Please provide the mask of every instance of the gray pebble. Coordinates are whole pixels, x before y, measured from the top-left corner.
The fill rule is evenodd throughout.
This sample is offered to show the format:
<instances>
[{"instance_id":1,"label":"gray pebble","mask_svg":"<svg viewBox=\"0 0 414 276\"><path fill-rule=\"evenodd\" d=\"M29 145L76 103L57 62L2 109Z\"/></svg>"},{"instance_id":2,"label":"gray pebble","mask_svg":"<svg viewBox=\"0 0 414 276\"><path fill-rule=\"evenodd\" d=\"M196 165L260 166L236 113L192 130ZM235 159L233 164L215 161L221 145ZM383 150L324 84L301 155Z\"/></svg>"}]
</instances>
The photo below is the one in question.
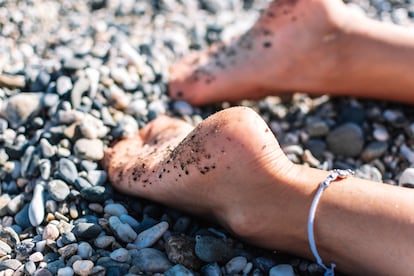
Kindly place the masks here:
<instances>
[{"instance_id":1,"label":"gray pebble","mask_svg":"<svg viewBox=\"0 0 414 276\"><path fill-rule=\"evenodd\" d=\"M110 203L112 204L107 204L104 209L104 212L107 214L114 216L118 216L118 217L124 214L128 214L128 212L124 206L118 203Z\"/></svg>"},{"instance_id":2,"label":"gray pebble","mask_svg":"<svg viewBox=\"0 0 414 276\"><path fill-rule=\"evenodd\" d=\"M84 77L80 77L75 83L71 92L71 102L73 109L77 109L81 104L81 100L84 93L88 91L90 86L90 82L88 78Z\"/></svg>"},{"instance_id":3,"label":"gray pebble","mask_svg":"<svg viewBox=\"0 0 414 276\"><path fill-rule=\"evenodd\" d=\"M414 151L409 147L405 144L402 144L400 147L400 151L401 155L403 155L405 159L409 161L412 164L414 164Z\"/></svg>"},{"instance_id":4,"label":"gray pebble","mask_svg":"<svg viewBox=\"0 0 414 276\"><path fill-rule=\"evenodd\" d=\"M9 200L9 201L7 205L7 213L11 215L15 215L24 205L25 203L25 199L24 194L18 194L20 195L16 195L13 199Z\"/></svg>"},{"instance_id":5,"label":"gray pebble","mask_svg":"<svg viewBox=\"0 0 414 276\"><path fill-rule=\"evenodd\" d=\"M117 249L112 252L111 251L110 258L113 260L119 262L128 262L130 256L129 255L129 251L124 248L121 248Z\"/></svg>"},{"instance_id":6,"label":"gray pebble","mask_svg":"<svg viewBox=\"0 0 414 276\"><path fill-rule=\"evenodd\" d=\"M112 236L108 236L104 235L106 236L101 236L97 237L94 241L94 245L98 248L104 249L110 246L115 242L115 238Z\"/></svg>"},{"instance_id":7,"label":"gray pebble","mask_svg":"<svg viewBox=\"0 0 414 276\"><path fill-rule=\"evenodd\" d=\"M33 275L35 273L36 269L36 265L33 261L29 261L24 264L24 269L25 273L29 275Z\"/></svg>"},{"instance_id":8,"label":"gray pebble","mask_svg":"<svg viewBox=\"0 0 414 276\"><path fill-rule=\"evenodd\" d=\"M136 232L140 224L139 223L136 219L131 216L127 214L121 214L119 217L119 218L121 221L121 222L129 224Z\"/></svg>"},{"instance_id":9,"label":"gray pebble","mask_svg":"<svg viewBox=\"0 0 414 276\"><path fill-rule=\"evenodd\" d=\"M414 168L408 168L404 170L400 177L398 181L398 184L401 186L413 187L414 185Z\"/></svg>"},{"instance_id":10,"label":"gray pebble","mask_svg":"<svg viewBox=\"0 0 414 276\"><path fill-rule=\"evenodd\" d=\"M161 236L167 231L169 226L167 222L163 221L159 223L144 231L139 234L134 242L138 249L149 247L156 243Z\"/></svg>"},{"instance_id":11,"label":"gray pebble","mask_svg":"<svg viewBox=\"0 0 414 276\"><path fill-rule=\"evenodd\" d=\"M389 134L386 128L382 126L379 126L375 128L373 132L373 135L376 140L386 142L390 139Z\"/></svg>"},{"instance_id":12,"label":"gray pebble","mask_svg":"<svg viewBox=\"0 0 414 276\"><path fill-rule=\"evenodd\" d=\"M44 268L40 267L42 268L38 268L33 275L34 276L53 276L53 275L49 269L42 267Z\"/></svg>"},{"instance_id":13,"label":"gray pebble","mask_svg":"<svg viewBox=\"0 0 414 276\"><path fill-rule=\"evenodd\" d=\"M67 259L71 257L77 253L78 249L78 244L74 243L73 244L69 244L65 246L58 249L58 253L60 254L63 259Z\"/></svg>"},{"instance_id":14,"label":"gray pebble","mask_svg":"<svg viewBox=\"0 0 414 276\"><path fill-rule=\"evenodd\" d=\"M271 268L269 272L269 276L295 276L295 274L292 266L288 264L281 264Z\"/></svg>"},{"instance_id":15,"label":"gray pebble","mask_svg":"<svg viewBox=\"0 0 414 276\"><path fill-rule=\"evenodd\" d=\"M110 226L117 238L123 241L128 243L132 242L136 240L138 235L137 234L132 228L129 224L123 223L119 220L119 218L115 216L111 216L109 219L109 224Z\"/></svg>"},{"instance_id":16,"label":"gray pebble","mask_svg":"<svg viewBox=\"0 0 414 276\"><path fill-rule=\"evenodd\" d=\"M210 263L205 265L201 268L201 272L206 276L222 276L222 272L220 269L220 268L216 262L212 263Z\"/></svg>"},{"instance_id":17,"label":"gray pebble","mask_svg":"<svg viewBox=\"0 0 414 276\"><path fill-rule=\"evenodd\" d=\"M375 159L380 157L384 154L385 154L388 148L388 144L385 142L378 141L374 141L374 142L369 143L364 149L361 154L361 157L365 162L369 162Z\"/></svg>"},{"instance_id":18,"label":"gray pebble","mask_svg":"<svg viewBox=\"0 0 414 276\"><path fill-rule=\"evenodd\" d=\"M45 227L42 234L42 239L45 240L56 240L59 236L60 235L58 227L54 224L52 223L48 223Z\"/></svg>"},{"instance_id":19,"label":"gray pebble","mask_svg":"<svg viewBox=\"0 0 414 276\"><path fill-rule=\"evenodd\" d=\"M80 242L78 246L78 249L77 254L83 259L89 259L93 254L93 249L91 245L87 242Z\"/></svg>"},{"instance_id":20,"label":"gray pebble","mask_svg":"<svg viewBox=\"0 0 414 276\"><path fill-rule=\"evenodd\" d=\"M14 128L16 128L25 123L28 119L38 115L42 108L42 101L43 93L19 93L9 98L4 102L5 106L3 110L0 110L0 115L3 115L4 118L6 118L10 125Z\"/></svg>"},{"instance_id":21,"label":"gray pebble","mask_svg":"<svg viewBox=\"0 0 414 276\"><path fill-rule=\"evenodd\" d=\"M86 179L82 177L78 177L75 182L74 185L79 191L82 191L84 189L91 188L92 186Z\"/></svg>"},{"instance_id":22,"label":"gray pebble","mask_svg":"<svg viewBox=\"0 0 414 276\"><path fill-rule=\"evenodd\" d=\"M83 240L88 240L97 237L102 230L102 229L99 225L92 223L80 222L82 223L77 223L73 229L73 232L78 239Z\"/></svg>"},{"instance_id":23,"label":"gray pebble","mask_svg":"<svg viewBox=\"0 0 414 276\"><path fill-rule=\"evenodd\" d=\"M177 112L182 115L190 115L193 113L193 109L191 105L186 102L182 101L175 101L173 104L173 109Z\"/></svg>"},{"instance_id":24,"label":"gray pebble","mask_svg":"<svg viewBox=\"0 0 414 276\"><path fill-rule=\"evenodd\" d=\"M166 271L165 271L164 275L167 276L193 276L194 274L184 266L179 264L177 264L170 268Z\"/></svg>"},{"instance_id":25,"label":"gray pebble","mask_svg":"<svg viewBox=\"0 0 414 276\"><path fill-rule=\"evenodd\" d=\"M70 91L73 87L73 85L71 79L67 76L61 76L57 79L56 88L56 92L60 95L62 95Z\"/></svg>"},{"instance_id":26,"label":"gray pebble","mask_svg":"<svg viewBox=\"0 0 414 276\"><path fill-rule=\"evenodd\" d=\"M181 233L185 233L185 232L190 225L191 223L191 218L187 216L182 216L176 220L176 222L173 227L173 231Z\"/></svg>"},{"instance_id":27,"label":"gray pebble","mask_svg":"<svg viewBox=\"0 0 414 276\"><path fill-rule=\"evenodd\" d=\"M61 235L62 241L64 245L65 243L65 245L77 242L76 236L75 236L73 232L63 232Z\"/></svg>"},{"instance_id":28,"label":"gray pebble","mask_svg":"<svg viewBox=\"0 0 414 276\"><path fill-rule=\"evenodd\" d=\"M329 148L334 154L347 157L354 157L360 154L362 150L364 143L363 133L361 128L357 125L353 123L347 123L338 127L328 134L327 141Z\"/></svg>"},{"instance_id":29,"label":"gray pebble","mask_svg":"<svg viewBox=\"0 0 414 276\"><path fill-rule=\"evenodd\" d=\"M50 93L45 93L42 99L42 105L45 107L49 108L54 106L58 104L59 100L59 95L54 94Z\"/></svg>"},{"instance_id":30,"label":"gray pebble","mask_svg":"<svg viewBox=\"0 0 414 276\"><path fill-rule=\"evenodd\" d=\"M2 217L8 214L8 205L11 199L9 195L10 194L3 194L1 195L0 196L0 216Z\"/></svg>"},{"instance_id":31,"label":"gray pebble","mask_svg":"<svg viewBox=\"0 0 414 276\"><path fill-rule=\"evenodd\" d=\"M206 262L220 262L227 261L234 256L232 248L228 245L221 239L216 238L211 236L196 236L196 240L195 251L196 255L202 260Z\"/></svg>"},{"instance_id":32,"label":"gray pebble","mask_svg":"<svg viewBox=\"0 0 414 276\"><path fill-rule=\"evenodd\" d=\"M91 139L93 140L85 139L80 139L78 140L77 140L74 146L74 151L77 156L88 160L98 161L102 159L104 155L104 146L102 141L97 139Z\"/></svg>"},{"instance_id":33,"label":"gray pebble","mask_svg":"<svg viewBox=\"0 0 414 276\"><path fill-rule=\"evenodd\" d=\"M24 178L25 177L28 175L30 166L34 156L35 148L34 146L30 146L25 150L24 154L21 159L21 174Z\"/></svg>"},{"instance_id":34,"label":"gray pebble","mask_svg":"<svg viewBox=\"0 0 414 276\"><path fill-rule=\"evenodd\" d=\"M25 204L23 208L16 214L14 218L16 223L21 227L24 229L30 227L31 225L32 227L31 222L29 219L29 204ZM41 220L43 220L44 216L43 217L42 215ZM37 221L39 220L35 221L33 222L39 222ZM38 216L39 218L41 217L39 216Z\"/></svg>"},{"instance_id":35,"label":"gray pebble","mask_svg":"<svg viewBox=\"0 0 414 276\"><path fill-rule=\"evenodd\" d=\"M49 158L55 155L56 151L56 148L50 144L48 140L44 138L43 137L40 141L40 146L42 154L44 158Z\"/></svg>"},{"instance_id":36,"label":"gray pebble","mask_svg":"<svg viewBox=\"0 0 414 276\"><path fill-rule=\"evenodd\" d=\"M17 270L22 264L21 262L16 259L7 259L0 262L0 271L3 270L8 269Z\"/></svg>"},{"instance_id":37,"label":"gray pebble","mask_svg":"<svg viewBox=\"0 0 414 276\"><path fill-rule=\"evenodd\" d=\"M172 266L171 264L163 252L153 248L144 248L139 250L134 259L133 263L137 266L143 271L151 273L160 272L164 272Z\"/></svg>"},{"instance_id":38,"label":"gray pebble","mask_svg":"<svg viewBox=\"0 0 414 276\"><path fill-rule=\"evenodd\" d=\"M102 185L106 182L107 178L107 174L105 171L101 170L90 170L89 172L88 170L87 176L86 176L89 183L91 183L92 186L98 186Z\"/></svg>"},{"instance_id":39,"label":"gray pebble","mask_svg":"<svg viewBox=\"0 0 414 276\"><path fill-rule=\"evenodd\" d=\"M89 275L94 266L94 264L92 261L88 260L77 260L79 261L75 261L72 266L74 272L79 275L84 276Z\"/></svg>"},{"instance_id":40,"label":"gray pebble","mask_svg":"<svg viewBox=\"0 0 414 276\"><path fill-rule=\"evenodd\" d=\"M0 241L0 257L3 257L10 254L12 252L12 248L5 242L1 240Z\"/></svg>"},{"instance_id":41,"label":"gray pebble","mask_svg":"<svg viewBox=\"0 0 414 276\"><path fill-rule=\"evenodd\" d=\"M85 199L89 201L94 202L102 203L106 200L112 197L112 190L107 186L93 186L91 187L85 188L81 190L81 196Z\"/></svg>"},{"instance_id":42,"label":"gray pebble","mask_svg":"<svg viewBox=\"0 0 414 276\"><path fill-rule=\"evenodd\" d=\"M355 171L355 176L359 177L360 178L366 179L377 182L382 182L382 175L380 171L375 167L368 164L366 164L362 166Z\"/></svg>"},{"instance_id":43,"label":"gray pebble","mask_svg":"<svg viewBox=\"0 0 414 276\"><path fill-rule=\"evenodd\" d=\"M82 59L78 58L68 58L70 59L66 59L63 64L63 68L67 70L77 70L85 68L87 65L86 61Z\"/></svg>"},{"instance_id":44,"label":"gray pebble","mask_svg":"<svg viewBox=\"0 0 414 276\"><path fill-rule=\"evenodd\" d=\"M51 174L51 163L49 159L43 159L39 160L39 168L42 180L48 180Z\"/></svg>"},{"instance_id":45,"label":"gray pebble","mask_svg":"<svg viewBox=\"0 0 414 276\"><path fill-rule=\"evenodd\" d=\"M57 276L73 276L74 274L74 272L72 268L70 267L62 267L64 268L59 268L57 272Z\"/></svg>"},{"instance_id":46,"label":"gray pebble","mask_svg":"<svg viewBox=\"0 0 414 276\"><path fill-rule=\"evenodd\" d=\"M236 274L241 272L246 265L247 264L247 260L246 257L240 256L238 256L231 259L231 260L226 263L225 268L227 273L230 274Z\"/></svg>"},{"instance_id":47,"label":"gray pebble","mask_svg":"<svg viewBox=\"0 0 414 276\"><path fill-rule=\"evenodd\" d=\"M36 252L32 253L29 257L29 260L35 263L37 263L43 261L44 257L42 253L40 252Z\"/></svg>"},{"instance_id":48,"label":"gray pebble","mask_svg":"<svg viewBox=\"0 0 414 276\"><path fill-rule=\"evenodd\" d=\"M58 202L64 201L70 193L70 190L68 186L64 181L57 179L56 180L52 180L48 182L47 188L50 196L52 196L50 197Z\"/></svg>"},{"instance_id":49,"label":"gray pebble","mask_svg":"<svg viewBox=\"0 0 414 276\"><path fill-rule=\"evenodd\" d=\"M65 267L65 264L63 260L59 259L57 260L56 260L48 262L48 268L50 272L51 270L51 273L55 275L57 273L58 269Z\"/></svg>"},{"instance_id":50,"label":"gray pebble","mask_svg":"<svg viewBox=\"0 0 414 276\"><path fill-rule=\"evenodd\" d=\"M20 239L18 235L15 230L11 227L4 226L0 226L0 239L7 243L7 244L13 248L18 244L20 243Z\"/></svg>"},{"instance_id":51,"label":"gray pebble","mask_svg":"<svg viewBox=\"0 0 414 276\"><path fill-rule=\"evenodd\" d=\"M79 128L81 132L85 138L90 139L102 138L107 135L108 131L108 128L104 125L102 121L89 114L86 114L81 123L79 126Z\"/></svg>"},{"instance_id":52,"label":"gray pebble","mask_svg":"<svg viewBox=\"0 0 414 276\"><path fill-rule=\"evenodd\" d=\"M58 163L58 174L63 180L69 184L74 184L76 180L78 177L78 171L75 164L69 159L65 158L61 158Z\"/></svg>"},{"instance_id":53,"label":"gray pebble","mask_svg":"<svg viewBox=\"0 0 414 276\"><path fill-rule=\"evenodd\" d=\"M307 132L309 135L309 136L314 138L316 137L320 137L324 136L328 134L330 129L329 128L328 124L324 121L322 120L310 120L312 121L308 123L306 127Z\"/></svg>"}]
</instances>

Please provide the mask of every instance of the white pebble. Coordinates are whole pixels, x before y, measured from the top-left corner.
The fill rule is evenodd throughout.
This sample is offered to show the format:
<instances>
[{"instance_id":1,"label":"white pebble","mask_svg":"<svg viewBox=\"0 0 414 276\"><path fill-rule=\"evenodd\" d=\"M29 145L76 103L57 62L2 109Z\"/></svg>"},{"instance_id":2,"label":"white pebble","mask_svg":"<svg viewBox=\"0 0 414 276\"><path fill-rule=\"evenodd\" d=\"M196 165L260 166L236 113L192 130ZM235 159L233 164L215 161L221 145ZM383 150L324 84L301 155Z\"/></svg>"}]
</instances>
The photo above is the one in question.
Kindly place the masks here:
<instances>
[{"instance_id":1,"label":"white pebble","mask_svg":"<svg viewBox=\"0 0 414 276\"><path fill-rule=\"evenodd\" d=\"M70 267L63 267L65 268L61 268L57 271L57 275L60 276L73 276L74 274L74 272L72 268Z\"/></svg>"},{"instance_id":2,"label":"white pebble","mask_svg":"<svg viewBox=\"0 0 414 276\"><path fill-rule=\"evenodd\" d=\"M127 249L124 248L120 248L115 250L110 254L110 258L115 261L120 262L127 262L129 258L129 253Z\"/></svg>"},{"instance_id":3,"label":"white pebble","mask_svg":"<svg viewBox=\"0 0 414 276\"><path fill-rule=\"evenodd\" d=\"M269 276L295 276L294 270L293 269L291 265L287 264L280 264L282 265L278 265L271 268L269 272Z\"/></svg>"},{"instance_id":4,"label":"white pebble","mask_svg":"<svg viewBox=\"0 0 414 276\"><path fill-rule=\"evenodd\" d=\"M90 272L94 266L94 264L92 261L88 260L78 260L74 262L72 266L74 272L79 275L84 276L89 275Z\"/></svg>"}]
</instances>

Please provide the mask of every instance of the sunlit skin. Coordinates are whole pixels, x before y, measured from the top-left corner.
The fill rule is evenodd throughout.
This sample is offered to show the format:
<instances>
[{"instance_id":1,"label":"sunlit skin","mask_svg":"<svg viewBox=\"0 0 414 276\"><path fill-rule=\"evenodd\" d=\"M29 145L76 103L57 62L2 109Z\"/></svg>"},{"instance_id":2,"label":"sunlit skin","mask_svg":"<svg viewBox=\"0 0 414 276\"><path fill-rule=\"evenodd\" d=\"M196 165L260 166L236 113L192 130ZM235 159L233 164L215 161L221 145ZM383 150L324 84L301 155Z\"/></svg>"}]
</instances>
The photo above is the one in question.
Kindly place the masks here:
<instances>
[{"instance_id":1,"label":"sunlit skin","mask_svg":"<svg viewBox=\"0 0 414 276\"><path fill-rule=\"evenodd\" d=\"M280 148L276 138L258 114L246 107L234 107L214 114L194 128L183 121L162 116L151 122L134 137L120 141L107 151L103 162L113 186L120 191L149 199L201 216L212 218L243 240L265 248L282 250L312 259L306 230L308 210L318 186L329 172L294 164L288 159ZM171 67L170 95L174 98L187 101L196 106L215 102L257 98L298 90L314 94L348 95L406 102L413 102L411 92L414 88L414 79L409 75L414 59L414 35L404 28L381 23L350 13L341 1L331 0L273 1L249 32L229 45L217 45L204 52L196 53ZM320 254L326 264L337 263L337 269L345 273L368 275L410 275L414 268L414 241L412 234L414 227L414 190L401 188L351 177L333 182L323 195L316 214L315 237Z\"/></svg>"}]
</instances>

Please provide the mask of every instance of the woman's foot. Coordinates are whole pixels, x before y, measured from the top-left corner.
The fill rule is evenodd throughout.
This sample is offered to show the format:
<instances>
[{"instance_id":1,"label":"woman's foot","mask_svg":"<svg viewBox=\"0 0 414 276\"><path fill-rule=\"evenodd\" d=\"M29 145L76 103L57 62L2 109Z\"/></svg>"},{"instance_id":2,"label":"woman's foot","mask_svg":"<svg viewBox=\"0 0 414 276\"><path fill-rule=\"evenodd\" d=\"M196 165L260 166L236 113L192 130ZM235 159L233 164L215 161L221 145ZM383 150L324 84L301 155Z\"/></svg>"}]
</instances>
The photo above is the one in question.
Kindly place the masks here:
<instances>
[{"instance_id":1,"label":"woman's foot","mask_svg":"<svg viewBox=\"0 0 414 276\"><path fill-rule=\"evenodd\" d=\"M293 182L299 169L289 161L281 150L273 134L263 120L251 109L240 107L225 110L211 116L194 129L189 125L182 121L161 116L146 126L133 138L123 140L107 151L104 162L113 186L123 192L146 198L196 214L213 218L237 235L260 246L269 247L293 251L306 248L305 231L307 208L303 207L306 191Z\"/></svg>"},{"instance_id":2,"label":"woman's foot","mask_svg":"<svg viewBox=\"0 0 414 276\"><path fill-rule=\"evenodd\" d=\"M340 64L342 37L344 30L345 21L349 19L349 12L343 3L338 0L274 0L262 14L251 30L236 40L228 44L214 45L206 51L193 54L171 67L171 78L169 88L170 94L173 98L186 101L194 105L200 105L223 101L236 101L244 99L257 99L275 93L299 91L320 93L326 91L325 79L331 79L333 74L339 74L337 65Z\"/></svg>"}]
</instances>

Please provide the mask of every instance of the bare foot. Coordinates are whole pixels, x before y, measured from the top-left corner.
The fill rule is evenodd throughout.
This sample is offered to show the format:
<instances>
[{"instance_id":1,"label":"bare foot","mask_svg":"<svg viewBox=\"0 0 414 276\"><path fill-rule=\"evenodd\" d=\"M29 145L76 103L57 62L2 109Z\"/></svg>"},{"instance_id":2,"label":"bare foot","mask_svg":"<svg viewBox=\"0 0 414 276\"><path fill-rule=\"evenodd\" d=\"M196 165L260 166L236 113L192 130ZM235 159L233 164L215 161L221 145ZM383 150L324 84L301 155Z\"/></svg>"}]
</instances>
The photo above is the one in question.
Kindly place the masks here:
<instances>
[{"instance_id":1,"label":"bare foot","mask_svg":"<svg viewBox=\"0 0 414 276\"><path fill-rule=\"evenodd\" d=\"M295 202L303 202L300 189L294 182L298 168L289 161L281 150L276 139L263 120L253 110L242 107L228 109L215 114L204 121L193 130L191 126L182 121L165 117L158 118L141 130L137 136L119 142L107 152L104 160L113 186L126 193L143 197L196 214L214 218L225 227L246 240L264 247L270 247L269 236L279 249L293 251L297 248L306 248L305 232L306 208ZM274 227L268 227L270 221ZM280 234L275 235L275 229ZM297 241L301 237L301 244Z\"/></svg>"},{"instance_id":2,"label":"bare foot","mask_svg":"<svg viewBox=\"0 0 414 276\"><path fill-rule=\"evenodd\" d=\"M171 76L169 89L171 97L189 102L194 105L200 105L223 101L236 101L244 99L257 99L275 93L298 91L309 92L326 92L325 80L332 78L332 74L338 74L337 69L341 57L340 50L342 35L345 31L343 26L349 15L345 6L340 0L274 0L263 13L252 29L238 39L228 44L214 45L206 51L192 54L170 68Z\"/></svg>"}]
</instances>

